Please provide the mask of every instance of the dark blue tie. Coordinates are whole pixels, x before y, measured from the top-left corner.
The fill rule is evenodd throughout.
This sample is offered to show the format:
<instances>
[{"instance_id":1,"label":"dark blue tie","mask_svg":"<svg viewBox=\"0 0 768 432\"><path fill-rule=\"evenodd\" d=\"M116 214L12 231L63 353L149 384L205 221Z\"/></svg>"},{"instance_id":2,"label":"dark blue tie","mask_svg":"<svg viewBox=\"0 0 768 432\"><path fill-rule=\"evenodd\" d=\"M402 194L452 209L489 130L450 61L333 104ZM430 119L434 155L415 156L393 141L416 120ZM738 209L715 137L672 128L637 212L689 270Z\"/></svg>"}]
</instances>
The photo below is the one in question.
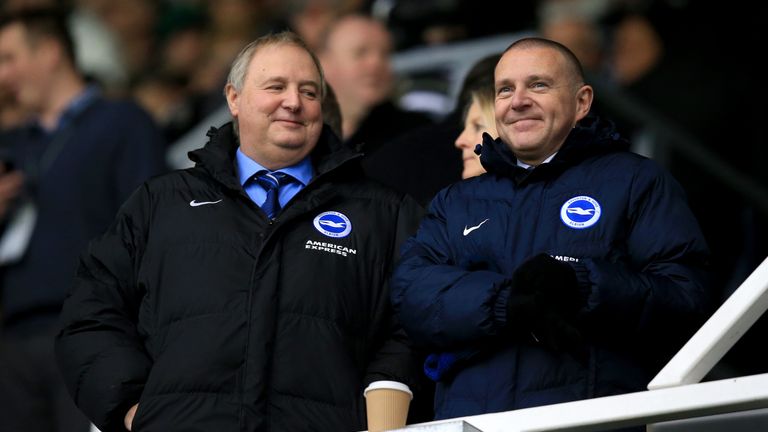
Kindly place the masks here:
<instances>
[{"instance_id":1,"label":"dark blue tie","mask_svg":"<svg viewBox=\"0 0 768 432\"><path fill-rule=\"evenodd\" d=\"M254 180L266 190L266 198L264 202L261 206L262 209L269 219L273 219L281 209L278 198L280 185L288 183L293 178L283 172L262 172L254 176Z\"/></svg>"}]
</instances>

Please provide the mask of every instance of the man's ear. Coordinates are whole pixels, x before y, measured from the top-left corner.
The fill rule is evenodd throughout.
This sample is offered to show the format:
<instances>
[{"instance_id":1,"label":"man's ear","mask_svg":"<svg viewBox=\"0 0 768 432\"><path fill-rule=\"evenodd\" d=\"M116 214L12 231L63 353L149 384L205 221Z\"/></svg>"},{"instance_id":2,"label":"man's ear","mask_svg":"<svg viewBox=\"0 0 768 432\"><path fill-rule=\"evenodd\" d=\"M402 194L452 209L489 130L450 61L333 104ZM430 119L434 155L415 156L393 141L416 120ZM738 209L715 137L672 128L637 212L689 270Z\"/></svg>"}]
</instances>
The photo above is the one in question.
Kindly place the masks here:
<instances>
[{"instance_id":1,"label":"man's ear","mask_svg":"<svg viewBox=\"0 0 768 432\"><path fill-rule=\"evenodd\" d=\"M239 94L232 84L228 83L225 88L225 92L228 106L231 114L233 118L237 118L239 114Z\"/></svg>"},{"instance_id":2,"label":"man's ear","mask_svg":"<svg viewBox=\"0 0 768 432\"><path fill-rule=\"evenodd\" d=\"M589 113L593 99L594 95L593 88L590 86L585 84L578 89L576 95L576 122L582 119Z\"/></svg>"}]
</instances>

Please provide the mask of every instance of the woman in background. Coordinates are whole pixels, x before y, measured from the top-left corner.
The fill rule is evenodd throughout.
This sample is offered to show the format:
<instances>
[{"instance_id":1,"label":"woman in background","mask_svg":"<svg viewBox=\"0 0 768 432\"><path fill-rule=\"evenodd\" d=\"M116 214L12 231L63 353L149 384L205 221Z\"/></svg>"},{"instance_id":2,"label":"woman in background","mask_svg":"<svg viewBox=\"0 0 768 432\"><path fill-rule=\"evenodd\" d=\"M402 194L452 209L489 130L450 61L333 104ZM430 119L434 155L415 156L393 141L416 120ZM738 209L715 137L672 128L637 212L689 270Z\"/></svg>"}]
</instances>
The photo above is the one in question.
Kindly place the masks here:
<instances>
[{"instance_id":1,"label":"woman in background","mask_svg":"<svg viewBox=\"0 0 768 432\"><path fill-rule=\"evenodd\" d=\"M464 129L455 141L455 146L462 151L463 165L462 178L464 179L482 174L486 172L480 162L479 155L475 153L475 148L482 143L482 133L487 133L494 138L498 137L495 123L494 104L495 99L494 78L494 70L500 56L496 54L478 61L468 75L472 80L465 80L465 85L469 84L469 88L465 88L469 96L465 102L464 115Z\"/></svg>"}]
</instances>

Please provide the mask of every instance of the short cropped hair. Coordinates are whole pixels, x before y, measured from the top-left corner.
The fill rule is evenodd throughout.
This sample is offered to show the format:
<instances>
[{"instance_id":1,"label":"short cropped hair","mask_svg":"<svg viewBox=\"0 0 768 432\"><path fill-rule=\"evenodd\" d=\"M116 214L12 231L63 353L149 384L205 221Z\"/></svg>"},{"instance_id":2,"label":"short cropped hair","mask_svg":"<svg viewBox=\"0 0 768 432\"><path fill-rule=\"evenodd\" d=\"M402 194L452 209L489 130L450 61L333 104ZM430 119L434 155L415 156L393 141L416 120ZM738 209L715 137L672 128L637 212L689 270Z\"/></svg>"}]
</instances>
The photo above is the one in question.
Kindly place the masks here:
<instances>
[{"instance_id":1,"label":"short cropped hair","mask_svg":"<svg viewBox=\"0 0 768 432\"><path fill-rule=\"evenodd\" d=\"M566 62L566 66L575 82L581 84L585 84L585 77L582 65L574 53L567 47L555 41L543 38L533 37L520 39L514 42L505 49L504 53L517 48L550 48L560 53Z\"/></svg>"}]
</instances>

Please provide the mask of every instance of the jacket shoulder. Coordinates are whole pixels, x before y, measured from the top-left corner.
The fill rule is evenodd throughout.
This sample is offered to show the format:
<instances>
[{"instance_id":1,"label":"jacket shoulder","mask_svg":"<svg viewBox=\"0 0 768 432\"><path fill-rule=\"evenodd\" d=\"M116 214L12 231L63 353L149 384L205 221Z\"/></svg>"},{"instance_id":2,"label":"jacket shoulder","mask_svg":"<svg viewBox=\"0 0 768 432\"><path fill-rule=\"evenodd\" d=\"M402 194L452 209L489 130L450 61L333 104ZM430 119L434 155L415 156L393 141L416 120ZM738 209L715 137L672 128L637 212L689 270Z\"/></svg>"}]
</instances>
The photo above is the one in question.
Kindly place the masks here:
<instances>
[{"instance_id":1,"label":"jacket shoulder","mask_svg":"<svg viewBox=\"0 0 768 432\"><path fill-rule=\"evenodd\" d=\"M158 192L170 189L177 189L182 186L188 188L197 185L213 184L213 180L198 167L178 169L151 177L146 182L147 189L151 192Z\"/></svg>"}]
</instances>

